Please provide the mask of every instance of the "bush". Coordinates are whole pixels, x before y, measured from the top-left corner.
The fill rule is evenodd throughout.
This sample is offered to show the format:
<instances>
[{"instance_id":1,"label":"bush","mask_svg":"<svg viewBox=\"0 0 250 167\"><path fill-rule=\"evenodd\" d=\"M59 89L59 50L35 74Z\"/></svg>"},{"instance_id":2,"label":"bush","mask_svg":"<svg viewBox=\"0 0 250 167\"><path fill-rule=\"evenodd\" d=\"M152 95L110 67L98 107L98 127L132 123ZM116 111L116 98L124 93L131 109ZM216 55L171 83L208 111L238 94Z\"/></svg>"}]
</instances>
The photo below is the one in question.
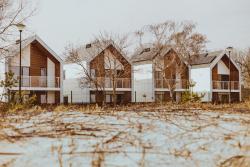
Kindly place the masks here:
<instances>
[{"instance_id":1,"label":"bush","mask_svg":"<svg viewBox=\"0 0 250 167\"><path fill-rule=\"evenodd\" d=\"M19 98L18 92L16 92L12 99L12 100L7 103L5 103L3 107L4 107L4 111L6 112L7 111L19 111L33 107L36 103L37 99L35 95L31 96L32 97L25 98L24 93L23 91L22 94L22 103L18 102L20 101ZM2 112L2 109L1 110Z\"/></svg>"},{"instance_id":2,"label":"bush","mask_svg":"<svg viewBox=\"0 0 250 167\"><path fill-rule=\"evenodd\" d=\"M187 91L183 93L182 97L182 101L183 103L188 102L200 102L202 98L203 98L205 94L203 94L199 95L198 93L194 93L189 91Z\"/></svg>"}]
</instances>

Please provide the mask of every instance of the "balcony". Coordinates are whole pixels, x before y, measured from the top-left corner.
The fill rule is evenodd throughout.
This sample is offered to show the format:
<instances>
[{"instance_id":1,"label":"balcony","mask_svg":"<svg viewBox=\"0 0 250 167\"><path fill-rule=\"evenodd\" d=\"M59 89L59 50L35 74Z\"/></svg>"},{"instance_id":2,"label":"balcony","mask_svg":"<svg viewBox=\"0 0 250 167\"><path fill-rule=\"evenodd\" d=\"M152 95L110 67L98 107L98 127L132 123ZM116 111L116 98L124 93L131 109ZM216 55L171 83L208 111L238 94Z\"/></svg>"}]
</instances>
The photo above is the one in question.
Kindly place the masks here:
<instances>
[{"instance_id":1,"label":"balcony","mask_svg":"<svg viewBox=\"0 0 250 167\"><path fill-rule=\"evenodd\" d=\"M28 87L32 88L36 87L43 88L60 88L60 77L56 77L40 76L22 76L22 87L24 87L28 88ZM15 80L16 78L18 82L19 80L19 76L15 76ZM16 85L18 88L19 82Z\"/></svg>"},{"instance_id":2,"label":"balcony","mask_svg":"<svg viewBox=\"0 0 250 167\"><path fill-rule=\"evenodd\" d=\"M131 79L129 78L117 78L116 77L115 82L114 86L115 84L116 88L120 89L118 88L129 88L130 90L131 86ZM107 88L111 88L109 89L113 88L113 82L110 78L107 78L100 77L96 78L96 80L99 86L102 87ZM95 87L94 83L91 83L91 88L95 88Z\"/></svg>"},{"instance_id":3,"label":"balcony","mask_svg":"<svg viewBox=\"0 0 250 167\"><path fill-rule=\"evenodd\" d=\"M155 79L155 88L162 89L167 89L171 88L180 89L188 89L188 80L172 79Z\"/></svg>"},{"instance_id":4,"label":"balcony","mask_svg":"<svg viewBox=\"0 0 250 167\"><path fill-rule=\"evenodd\" d=\"M230 90L230 81L213 81L213 89L220 90ZM231 81L231 90L238 90L240 89L239 84L239 82L237 81Z\"/></svg>"}]
</instances>

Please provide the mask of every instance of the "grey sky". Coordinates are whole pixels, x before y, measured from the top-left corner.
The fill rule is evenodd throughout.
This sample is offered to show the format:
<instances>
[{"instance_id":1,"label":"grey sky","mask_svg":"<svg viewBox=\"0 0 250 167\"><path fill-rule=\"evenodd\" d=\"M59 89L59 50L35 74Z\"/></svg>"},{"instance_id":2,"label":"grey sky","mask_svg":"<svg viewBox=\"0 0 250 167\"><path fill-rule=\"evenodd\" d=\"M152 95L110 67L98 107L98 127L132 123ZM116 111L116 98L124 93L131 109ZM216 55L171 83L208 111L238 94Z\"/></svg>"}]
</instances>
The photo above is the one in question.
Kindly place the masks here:
<instances>
[{"instance_id":1,"label":"grey sky","mask_svg":"<svg viewBox=\"0 0 250 167\"><path fill-rule=\"evenodd\" d=\"M143 26L148 24L162 22L166 20L174 20L176 21L191 20L198 24L197 30L207 36L209 40L208 47L209 50L224 48L231 45L238 48L243 48L250 47L250 0L36 0L38 3L38 12L28 23L28 29L36 33L54 50L60 55L67 42L85 43L92 39L93 35L105 30L109 32L124 33L131 32L138 29Z\"/></svg>"}]
</instances>

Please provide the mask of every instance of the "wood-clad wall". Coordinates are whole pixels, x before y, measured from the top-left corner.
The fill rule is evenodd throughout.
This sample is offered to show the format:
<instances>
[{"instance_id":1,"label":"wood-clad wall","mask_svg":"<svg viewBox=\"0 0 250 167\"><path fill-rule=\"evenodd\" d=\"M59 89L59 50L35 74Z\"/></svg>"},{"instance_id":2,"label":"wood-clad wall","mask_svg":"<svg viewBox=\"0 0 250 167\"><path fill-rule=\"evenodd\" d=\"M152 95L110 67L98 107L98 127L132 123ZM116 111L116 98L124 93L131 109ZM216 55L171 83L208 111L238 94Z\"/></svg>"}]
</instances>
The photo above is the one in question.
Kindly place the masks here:
<instances>
[{"instance_id":1,"label":"wood-clad wall","mask_svg":"<svg viewBox=\"0 0 250 167\"><path fill-rule=\"evenodd\" d=\"M180 58L175 51L171 50L164 56L164 61L165 75L167 78L168 79L175 79L176 77L175 75L177 70L181 76L181 79L184 80L188 80L189 78L189 72L188 67ZM174 63L169 63L172 62ZM174 78L173 76L174 74ZM180 69L177 69L178 68Z\"/></svg>"},{"instance_id":2,"label":"wood-clad wall","mask_svg":"<svg viewBox=\"0 0 250 167\"><path fill-rule=\"evenodd\" d=\"M239 72L238 70L233 63L230 63L230 70L231 68L230 72L231 76L230 74L231 81L239 81ZM218 64L217 64L213 67L212 72L212 80L214 81L218 81L219 79L218 68ZM229 68L229 59L226 55L224 56L223 56L221 60L222 60L225 65Z\"/></svg>"},{"instance_id":3,"label":"wood-clad wall","mask_svg":"<svg viewBox=\"0 0 250 167\"><path fill-rule=\"evenodd\" d=\"M31 43L30 50L30 76L41 76L41 68L46 68L46 72L48 72L47 62L47 58L49 58L54 64L55 62L55 77L60 77L60 62L55 58L53 56L49 51L44 48L41 44L36 41L35 41ZM60 103L60 93L61 92L57 91L55 93L55 101L56 103ZM37 101L40 102L40 95L42 94L46 94L46 92L43 92L35 91L35 93L37 96ZM59 79L61 80L59 83L62 81L62 78ZM55 85L60 87L60 83L59 85Z\"/></svg>"},{"instance_id":4,"label":"wood-clad wall","mask_svg":"<svg viewBox=\"0 0 250 167\"><path fill-rule=\"evenodd\" d=\"M90 69L95 69L95 76L98 77L105 77L105 73L104 52L106 51L110 51L121 64L123 65L124 69L123 73L117 77L120 78L129 78L130 80L130 85L132 84L131 80L132 72L132 67L130 63L126 60L118 50L111 45L110 45L101 53L93 59L90 63ZM102 103L102 102L104 98L104 93L100 91L92 91L91 94L95 94L97 103ZM129 92L124 91L123 98L123 102L121 103L127 103L131 102L131 94L130 90Z\"/></svg>"}]
</instances>

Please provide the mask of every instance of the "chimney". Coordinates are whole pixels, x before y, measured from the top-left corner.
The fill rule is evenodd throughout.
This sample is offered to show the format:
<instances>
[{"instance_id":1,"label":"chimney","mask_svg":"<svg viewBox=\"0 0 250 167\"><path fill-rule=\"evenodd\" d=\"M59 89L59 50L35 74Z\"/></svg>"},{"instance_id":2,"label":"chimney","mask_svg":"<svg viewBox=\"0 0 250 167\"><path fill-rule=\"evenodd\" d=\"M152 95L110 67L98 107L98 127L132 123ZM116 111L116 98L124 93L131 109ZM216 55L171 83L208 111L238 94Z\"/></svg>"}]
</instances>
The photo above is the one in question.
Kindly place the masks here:
<instances>
[{"instance_id":1,"label":"chimney","mask_svg":"<svg viewBox=\"0 0 250 167\"><path fill-rule=\"evenodd\" d=\"M91 44L87 44L86 47L86 49L91 48L93 46Z\"/></svg>"}]
</instances>

